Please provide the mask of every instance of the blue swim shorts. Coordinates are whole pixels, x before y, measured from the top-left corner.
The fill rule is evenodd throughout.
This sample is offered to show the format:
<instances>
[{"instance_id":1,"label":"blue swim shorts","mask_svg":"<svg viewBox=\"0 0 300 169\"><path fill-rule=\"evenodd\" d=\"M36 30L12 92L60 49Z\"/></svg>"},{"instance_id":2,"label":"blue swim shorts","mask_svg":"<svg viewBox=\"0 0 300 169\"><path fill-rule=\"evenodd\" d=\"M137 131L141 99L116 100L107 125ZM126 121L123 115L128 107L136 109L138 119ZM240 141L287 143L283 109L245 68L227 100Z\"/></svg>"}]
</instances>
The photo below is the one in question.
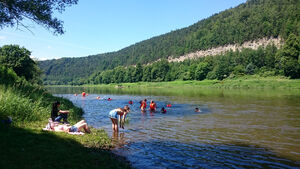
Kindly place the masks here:
<instances>
[{"instance_id":1,"label":"blue swim shorts","mask_svg":"<svg viewBox=\"0 0 300 169\"><path fill-rule=\"evenodd\" d=\"M113 110L112 110L109 112L109 117L114 119L118 119L117 114L118 116L117 111Z\"/></svg>"},{"instance_id":2,"label":"blue swim shorts","mask_svg":"<svg viewBox=\"0 0 300 169\"><path fill-rule=\"evenodd\" d=\"M78 128L74 126L72 126L69 131L70 132L77 132L78 130Z\"/></svg>"}]
</instances>

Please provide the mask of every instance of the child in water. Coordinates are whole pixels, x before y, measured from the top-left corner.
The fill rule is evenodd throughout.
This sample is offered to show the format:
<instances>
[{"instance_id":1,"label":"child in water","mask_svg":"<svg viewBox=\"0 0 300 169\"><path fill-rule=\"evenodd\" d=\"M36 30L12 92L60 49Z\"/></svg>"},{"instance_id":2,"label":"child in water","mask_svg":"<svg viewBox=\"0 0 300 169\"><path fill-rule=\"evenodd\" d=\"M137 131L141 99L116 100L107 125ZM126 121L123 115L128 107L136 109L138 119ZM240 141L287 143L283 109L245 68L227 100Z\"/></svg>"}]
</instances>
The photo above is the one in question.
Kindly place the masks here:
<instances>
[{"instance_id":1,"label":"child in water","mask_svg":"<svg viewBox=\"0 0 300 169\"><path fill-rule=\"evenodd\" d=\"M144 99L144 100L139 103L141 103L140 107L141 111L145 111L147 106L147 99Z\"/></svg>"},{"instance_id":2,"label":"child in water","mask_svg":"<svg viewBox=\"0 0 300 169\"><path fill-rule=\"evenodd\" d=\"M166 113L167 112L165 108L163 106L161 109L161 113Z\"/></svg>"},{"instance_id":3,"label":"child in water","mask_svg":"<svg viewBox=\"0 0 300 169\"><path fill-rule=\"evenodd\" d=\"M150 111L156 111L156 103L152 100L151 99L150 106Z\"/></svg>"},{"instance_id":4,"label":"child in water","mask_svg":"<svg viewBox=\"0 0 300 169\"><path fill-rule=\"evenodd\" d=\"M120 127L124 129L124 124L126 116L130 111L130 108L126 105L124 108L120 108L114 109L109 112L109 116L112 122L112 130L118 132L118 114L120 117Z\"/></svg>"}]
</instances>

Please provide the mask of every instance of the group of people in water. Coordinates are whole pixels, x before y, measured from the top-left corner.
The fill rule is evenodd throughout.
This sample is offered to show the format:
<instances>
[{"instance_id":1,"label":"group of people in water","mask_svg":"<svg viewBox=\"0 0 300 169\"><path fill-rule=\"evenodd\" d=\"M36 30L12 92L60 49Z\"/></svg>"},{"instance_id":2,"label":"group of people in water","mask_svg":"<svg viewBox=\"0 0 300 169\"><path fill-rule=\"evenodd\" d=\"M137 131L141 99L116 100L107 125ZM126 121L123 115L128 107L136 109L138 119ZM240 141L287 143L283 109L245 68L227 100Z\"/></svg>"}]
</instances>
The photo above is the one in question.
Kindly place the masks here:
<instances>
[{"instance_id":1,"label":"group of people in water","mask_svg":"<svg viewBox=\"0 0 300 169\"><path fill-rule=\"evenodd\" d=\"M82 120L77 123L74 125L70 125L67 119L68 119L68 114L71 113L67 110L61 110L59 109L60 105L60 101L56 101L52 104L52 108L51 117L49 120L48 127L50 130L57 131L61 131L70 133L75 132L81 132L82 130L87 133L90 133L91 131L88 126L86 122L87 121ZM124 129L124 125L127 114L130 112L130 107L127 105L122 108L117 108L110 111L109 111L108 115L112 123L112 129L114 132L118 132L119 128L119 127L123 129ZM145 100L140 101L140 106L141 112L145 112L147 108L147 99L143 99ZM152 100L150 101L149 110L151 112L156 112L157 107L156 103ZM160 111L162 112L160 113L166 113L167 111L163 106ZM87 95L84 91L82 94L83 98ZM134 101L130 100L128 104L132 105ZM200 112L199 108L195 108L195 112ZM171 107L172 105L167 103L166 107ZM109 102L113 99L109 98L108 100ZM96 99L100 99L99 95ZM60 121L63 120L62 122Z\"/></svg>"},{"instance_id":2,"label":"group of people in water","mask_svg":"<svg viewBox=\"0 0 300 169\"><path fill-rule=\"evenodd\" d=\"M140 108L142 112L145 112L147 107L147 99L143 99L145 100L140 101ZM150 102L149 109L151 112L155 112L157 108L157 107L156 103L152 100ZM167 112L165 108L163 106L161 109L161 113L165 113ZM167 107L171 107L171 104L167 104ZM132 101L128 101L131 102L132 105Z\"/></svg>"}]
</instances>

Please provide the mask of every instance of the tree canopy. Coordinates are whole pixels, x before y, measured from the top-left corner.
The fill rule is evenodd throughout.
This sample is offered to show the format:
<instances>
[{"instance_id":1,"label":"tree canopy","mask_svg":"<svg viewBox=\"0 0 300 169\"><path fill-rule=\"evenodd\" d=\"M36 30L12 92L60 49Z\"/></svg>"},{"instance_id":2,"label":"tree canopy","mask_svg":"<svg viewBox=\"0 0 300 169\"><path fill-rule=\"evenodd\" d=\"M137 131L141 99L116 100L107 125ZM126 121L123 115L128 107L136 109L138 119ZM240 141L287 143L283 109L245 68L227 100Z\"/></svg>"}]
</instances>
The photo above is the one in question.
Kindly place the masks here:
<instances>
[{"instance_id":1,"label":"tree canopy","mask_svg":"<svg viewBox=\"0 0 300 169\"><path fill-rule=\"evenodd\" d=\"M47 29L53 31L54 34L64 34L63 25L63 21L62 21L52 16L54 11L63 12L66 6L71 6L69 5L77 4L78 0L0 0L0 28L11 26L15 26L19 27L20 26L24 27L27 29L29 28L22 22L25 18L33 21L38 24L41 25Z\"/></svg>"},{"instance_id":2,"label":"tree canopy","mask_svg":"<svg viewBox=\"0 0 300 169\"><path fill-rule=\"evenodd\" d=\"M37 65L35 61L30 58L31 52L27 50L27 49L23 47L19 47L18 45L6 45L0 48L0 65L5 68L7 69L11 69L15 72L17 76L22 77L23 77L28 81L34 82L38 82L40 78L40 74L41 72Z\"/></svg>"}]
</instances>

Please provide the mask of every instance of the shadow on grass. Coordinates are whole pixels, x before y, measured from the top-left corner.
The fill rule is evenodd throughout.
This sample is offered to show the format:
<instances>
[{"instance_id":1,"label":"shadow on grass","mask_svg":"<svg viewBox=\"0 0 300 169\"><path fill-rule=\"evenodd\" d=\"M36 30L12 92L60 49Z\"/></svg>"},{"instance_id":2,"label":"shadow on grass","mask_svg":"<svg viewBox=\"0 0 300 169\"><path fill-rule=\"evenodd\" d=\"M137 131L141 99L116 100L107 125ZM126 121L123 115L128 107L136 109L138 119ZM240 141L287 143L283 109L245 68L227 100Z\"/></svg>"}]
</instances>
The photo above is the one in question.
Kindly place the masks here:
<instances>
[{"instance_id":1,"label":"shadow on grass","mask_svg":"<svg viewBox=\"0 0 300 169\"><path fill-rule=\"evenodd\" d=\"M97 168L131 168L127 163L123 162L110 152L105 150L93 148L88 148L77 142L73 139L61 137L51 132L44 132L36 130L29 130L20 128L4 126L1 123L0 128L0 168L10 169L13 168L20 169L18 168L26 169L28 168L33 169L37 168L42 169L53 168L57 169L61 168L65 169L74 168L90 168L88 169Z\"/></svg>"}]
</instances>

